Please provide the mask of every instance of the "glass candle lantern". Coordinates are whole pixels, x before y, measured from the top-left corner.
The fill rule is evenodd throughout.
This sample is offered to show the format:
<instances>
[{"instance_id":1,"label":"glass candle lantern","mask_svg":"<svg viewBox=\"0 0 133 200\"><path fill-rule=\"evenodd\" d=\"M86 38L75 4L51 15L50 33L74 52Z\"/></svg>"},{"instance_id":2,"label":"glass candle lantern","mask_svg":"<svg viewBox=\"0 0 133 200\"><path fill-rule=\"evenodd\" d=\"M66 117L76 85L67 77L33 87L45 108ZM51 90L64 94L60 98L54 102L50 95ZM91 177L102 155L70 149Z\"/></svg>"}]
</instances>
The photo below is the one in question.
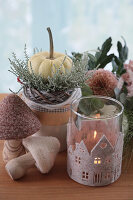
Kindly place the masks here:
<instances>
[{"instance_id":1,"label":"glass candle lantern","mask_svg":"<svg viewBox=\"0 0 133 200\"><path fill-rule=\"evenodd\" d=\"M122 156L123 146L122 121L123 105L118 101L109 97L95 96L88 97L83 97L72 102L71 109L71 116L68 124L67 131L67 170L70 177L77 182L85 185L92 186L102 186L107 185L114 182L120 177L121 171Z\"/></svg>"}]
</instances>

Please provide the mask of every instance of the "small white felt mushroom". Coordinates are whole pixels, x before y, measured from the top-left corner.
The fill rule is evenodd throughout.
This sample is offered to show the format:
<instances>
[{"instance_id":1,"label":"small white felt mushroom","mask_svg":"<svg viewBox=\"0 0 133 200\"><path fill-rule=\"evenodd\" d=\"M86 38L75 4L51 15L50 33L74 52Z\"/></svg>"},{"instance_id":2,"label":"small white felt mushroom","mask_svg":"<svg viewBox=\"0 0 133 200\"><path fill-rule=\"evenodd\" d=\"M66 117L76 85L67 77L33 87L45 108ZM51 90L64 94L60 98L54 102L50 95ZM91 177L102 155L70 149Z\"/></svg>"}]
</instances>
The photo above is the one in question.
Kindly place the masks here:
<instances>
[{"instance_id":1,"label":"small white felt mushroom","mask_svg":"<svg viewBox=\"0 0 133 200\"><path fill-rule=\"evenodd\" d=\"M55 161L56 156L59 151L60 148L60 144L57 138L53 137L39 136L32 136L34 137L29 137L24 139L23 141L23 145L24 145L28 152L24 155L9 161L6 165L6 169L11 178L14 180L18 179L25 175L26 171L30 168L35 164L39 171L44 174L49 172L53 166Z\"/></svg>"},{"instance_id":2,"label":"small white felt mushroom","mask_svg":"<svg viewBox=\"0 0 133 200\"><path fill-rule=\"evenodd\" d=\"M27 137L33 134L39 130L41 126L40 122L39 121L35 115L31 110L23 101L20 97L14 94L11 94L7 96L0 102L0 139L5 140L3 152L3 159L6 163L10 160L19 156L25 154L25 150L22 144L22 139Z\"/></svg>"}]
</instances>

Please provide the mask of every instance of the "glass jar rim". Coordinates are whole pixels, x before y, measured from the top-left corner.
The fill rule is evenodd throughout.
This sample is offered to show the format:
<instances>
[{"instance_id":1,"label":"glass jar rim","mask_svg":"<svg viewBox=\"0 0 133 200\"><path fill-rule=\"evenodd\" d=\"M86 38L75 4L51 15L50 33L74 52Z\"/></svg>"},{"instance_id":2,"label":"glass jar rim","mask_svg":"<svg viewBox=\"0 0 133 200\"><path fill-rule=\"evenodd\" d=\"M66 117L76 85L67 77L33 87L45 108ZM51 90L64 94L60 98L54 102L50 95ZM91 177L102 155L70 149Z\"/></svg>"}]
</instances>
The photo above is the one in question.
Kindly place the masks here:
<instances>
[{"instance_id":1,"label":"glass jar rim","mask_svg":"<svg viewBox=\"0 0 133 200\"><path fill-rule=\"evenodd\" d=\"M120 116L123 112L124 111L124 107L122 103L115 99L110 97L98 95L93 95L89 96L81 97L77 99L72 101L71 106L71 111L73 112L78 116L85 119L90 120L102 120L116 118ZM113 102L120 106L121 108L120 112L117 112L119 113L113 115L109 117L102 117L98 118L90 117L83 115L78 112L77 112L73 109L73 107L74 109L73 104L83 99L90 99L92 98L103 99L112 101Z\"/></svg>"}]
</instances>

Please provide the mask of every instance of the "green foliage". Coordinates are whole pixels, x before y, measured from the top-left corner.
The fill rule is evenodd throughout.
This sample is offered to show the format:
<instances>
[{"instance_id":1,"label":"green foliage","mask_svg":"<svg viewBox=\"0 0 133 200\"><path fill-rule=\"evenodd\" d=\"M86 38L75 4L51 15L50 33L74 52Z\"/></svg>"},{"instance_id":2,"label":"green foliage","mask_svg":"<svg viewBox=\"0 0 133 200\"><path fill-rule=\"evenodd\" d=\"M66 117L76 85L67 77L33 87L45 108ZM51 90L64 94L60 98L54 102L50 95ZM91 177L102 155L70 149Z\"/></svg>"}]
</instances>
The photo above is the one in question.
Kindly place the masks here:
<instances>
[{"instance_id":1,"label":"green foliage","mask_svg":"<svg viewBox=\"0 0 133 200\"><path fill-rule=\"evenodd\" d=\"M72 52L72 57L71 58L73 61L74 62L78 60L80 61L82 58L83 54L79 53Z\"/></svg>"},{"instance_id":2,"label":"green foliage","mask_svg":"<svg viewBox=\"0 0 133 200\"><path fill-rule=\"evenodd\" d=\"M103 104L102 100L95 98L90 98L92 99L86 98L85 98L81 100L79 104L79 111L80 113L85 115L87 116L91 114L91 113L95 111L99 112L97 111L102 108L104 106L104 102ZM88 85L84 85L81 89L82 91L82 95L83 97L87 97L93 95L93 91L91 89Z\"/></svg>"},{"instance_id":3,"label":"green foliage","mask_svg":"<svg viewBox=\"0 0 133 200\"><path fill-rule=\"evenodd\" d=\"M88 85L84 85L81 90L82 90L82 96L86 96L93 95L93 91L91 89Z\"/></svg>"},{"instance_id":4,"label":"green foliage","mask_svg":"<svg viewBox=\"0 0 133 200\"><path fill-rule=\"evenodd\" d=\"M130 164L130 159L133 153L133 97L127 97L127 90L125 82L124 84L121 90L120 90L117 88L115 88L115 92L116 98L117 99L124 105L124 119L126 116L126 124L122 124L125 126L123 128L124 134L124 147L123 158L127 160L125 162L127 166L126 167ZM124 129L125 128L126 126L126 129Z\"/></svg>"},{"instance_id":5,"label":"green foliage","mask_svg":"<svg viewBox=\"0 0 133 200\"><path fill-rule=\"evenodd\" d=\"M126 110L131 111L133 112L133 97L127 97L126 100L125 105L124 105Z\"/></svg>"},{"instance_id":6,"label":"green foliage","mask_svg":"<svg viewBox=\"0 0 133 200\"><path fill-rule=\"evenodd\" d=\"M126 108L125 107L125 111L124 112L127 118L128 124L128 129L125 134L124 139L124 153L123 151L124 158L128 159L127 160L127 164L129 165L130 164L130 160L133 153L133 107L131 110ZM133 104L133 99L131 101ZM127 103L129 103L128 101Z\"/></svg>"},{"instance_id":7,"label":"green foliage","mask_svg":"<svg viewBox=\"0 0 133 200\"><path fill-rule=\"evenodd\" d=\"M123 104L125 104L127 97L125 93L123 91L120 95L120 102Z\"/></svg>"},{"instance_id":8,"label":"green foliage","mask_svg":"<svg viewBox=\"0 0 133 200\"><path fill-rule=\"evenodd\" d=\"M93 112L99 112L99 109L103 108L104 104L102 100L95 98L84 98L80 101L79 106L79 111L80 113L85 115L87 116L91 114Z\"/></svg>"},{"instance_id":9,"label":"green foliage","mask_svg":"<svg viewBox=\"0 0 133 200\"><path fill-rule=\"evenodd\" d=\"M98 48L98 50L95 55L95 56L97 59L95 64L96 68L98 65L98 68L103 68L109 63L112 61L114 54L107 55L111 48L112 44L112 38L110 37L103 43L101 48Z\"/></svg>"},{"instance_id":10,"label":"green foliage","mask_svg":"<svg viewBox=\"0 0 133 200\"><path fill-rule=\"evenodd\" d=\"M33 88L39 91L53 92L58 91L66 91L70 89L73 89L78 87L82 87L87 79L90 78L86 75L87 71L87 67L86 63L88 62L87 58L85 57L79 60L76 60L73 64L71 72L68 72L67 70L66 74L62 73L61 71L62 63L61 65L57 70L53 77L48 77L48 79L45 79L39 75L35 75L35 74L32 69L32 65L31 67L32 73L29 72L28 66L28 62L29 58L26 51L26 45L24 50L25 60L21 60L17 58L15 54L13 52L13 56L12 60L10 59L9 59L11 66L10 70L9 71L19 78L23 85L28 87Z\"/></svg>"},{"instance_id":11,"label":"green foliage","mask_svg":"<svg viewBox=\"0 0 133 200\"><path fill-rule=\"evenodd\" d=\"M91 70L95 69L96 68L104 68L107 64L111 62L114 56L114 54L110 54L108 55L109 52L111 48L112 44L112 38L110 37L102 44L101 49L99 46L97 49L95 55L94 55L90 53L86 53L89 59L88 62L88 69ZM73 56L73 60L77 60L76 59L80 60L82 58L82 54L81 53L77 53L73 52L72 54Z\"/></svg>"},{"instance_id":12,"label":"green foliage","mask_svg":"<svg viewBox=\"0 0 133 200\"><path fill-rule=\"evenodd\" d=\"M121 38L124 40L124 44L122 47L122 44L119 40L117 43L118 56L114 56L113 60L112 61L112 65L113 69L112 71L114 74L115 72L118 77L119 77L127 71L124 69L124 64L128 57L128 48L126 44L126 42L123 37Z\"/></svg>"},{"instance_id":13,"label":"green foliage","mask_svg":"<svg viewBox=\"0 0 133 200\"><path fill-rule=\"evenodd\" d=\"M112 38L110 37L102 44L101 49L99 46L97 49L95 54L94 55L90 53L86 53L89 59L88 62L88 69L91 70L95 69L96 68L104 68L108 63L112 62L112 68L113 66L112 72L116 74L119 78L126 70L124 68L124 64L128 57L128 48L126 44L126 42L122 36L122 38L124 42L124 46L119 40L117 43L118 56L117 56L113 54L109 54L109 52L112 46ZM74 52L72 53L73 57L73 60L79 60L81 59L83 54Z\"/></svg>"}]
</instances>

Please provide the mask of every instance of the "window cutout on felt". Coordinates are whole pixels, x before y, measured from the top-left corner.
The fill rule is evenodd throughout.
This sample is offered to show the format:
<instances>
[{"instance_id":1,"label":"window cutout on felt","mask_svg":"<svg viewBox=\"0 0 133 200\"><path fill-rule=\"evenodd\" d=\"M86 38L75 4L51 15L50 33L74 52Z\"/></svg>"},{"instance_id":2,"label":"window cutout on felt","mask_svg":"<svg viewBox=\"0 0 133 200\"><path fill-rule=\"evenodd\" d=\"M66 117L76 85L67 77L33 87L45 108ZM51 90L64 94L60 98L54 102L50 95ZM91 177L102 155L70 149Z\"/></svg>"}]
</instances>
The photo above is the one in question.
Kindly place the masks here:
<instances>
[{"instance_id":1,"label":"window cutout on felt","mask_svg":"<svg viewBox=\"0 0 133 200\"><path fill-rule=\"evenodd\" d=\"M88 172L84 172L83 170L82 175L82 179L84 180L88 180L89 176Z\"/></svg>"},{"instance_id":2,"label":"window cutout on felt","mask_svg":"<svg viewBox=\"0 0 133 200\"><path fill-rule=\"evenodd\" d=\"M94 158L94 164L101 164L101 158L97 157L99 158Z\"/></svg>"},{"instance_id":3,"label":"window cutout on felt","mask_svg":"<svg viewBox=\"0 0 133 200\"><path fill-rule=\"evenodd\" d=\"M111 163L111 160L110 159L106 159L107 164L108 163Z\"/></svg>"},{"instance_id":4,"label":"window cutout on felt","mask_svg":"<svg viewBox=\"0 0 133 200\"><path fill-rule=\"evenodd\" d=\"M77 156L75 156L75 162L80 164L81 162L81 158Z\"/></svg>"},{"instance_id":5,"label":"window cutout on felt","mask_svg":"<svg viewBox=\"0 0 133 200\"><path fill-rule=\"evenodd\" d=\"M110 173L108 173L105 175L105 179L110 179Z\"/></svg>"}]
</instances>

